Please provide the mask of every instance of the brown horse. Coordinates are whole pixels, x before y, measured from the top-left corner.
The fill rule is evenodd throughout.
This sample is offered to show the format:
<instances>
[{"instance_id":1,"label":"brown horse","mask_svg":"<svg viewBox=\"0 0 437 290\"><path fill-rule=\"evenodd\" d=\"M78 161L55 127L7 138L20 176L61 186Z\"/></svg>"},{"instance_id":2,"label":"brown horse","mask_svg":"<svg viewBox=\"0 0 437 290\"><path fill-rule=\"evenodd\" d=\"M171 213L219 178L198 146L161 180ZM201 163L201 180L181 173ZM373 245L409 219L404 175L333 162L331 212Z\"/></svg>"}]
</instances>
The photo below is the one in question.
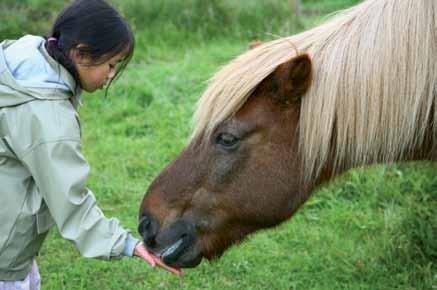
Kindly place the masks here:
<instances>
[{"instance_id":1,"label":"brown horse","mask_svg":"<svg viewBox=\"0 0 437 290\"><path fill-rule=\"evenodd\" d=\"M368 0L337 16L327 23L298 35L263 44L245 53L220 70L214 77L200 100L195 117L195 127L191 142L173 162L159 174L150 187L141 205L139 231L148 247L163 257L168 264L183 267L195 267L204 257L209 259L220 256L228 247L260 229L274 226L291 217L309 197L314 188L350 168L371 164L411 160L437 160L437 3L433 1L401 0Z\"/></svg>"}]
</instances>

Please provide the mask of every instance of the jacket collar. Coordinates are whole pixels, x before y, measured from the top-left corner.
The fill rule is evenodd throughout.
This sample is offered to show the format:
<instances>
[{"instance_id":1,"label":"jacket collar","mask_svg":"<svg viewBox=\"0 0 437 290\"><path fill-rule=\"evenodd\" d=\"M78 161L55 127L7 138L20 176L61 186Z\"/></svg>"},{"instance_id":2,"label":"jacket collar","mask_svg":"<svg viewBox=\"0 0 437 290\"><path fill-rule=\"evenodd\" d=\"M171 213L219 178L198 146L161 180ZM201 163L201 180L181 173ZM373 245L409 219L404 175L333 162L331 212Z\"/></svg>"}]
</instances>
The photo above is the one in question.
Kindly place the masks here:
<instances>
[{"instance_id":1,"label":"jacket collar","mask_svg":"<svg viewBox=\"0 0 437 290\"><path fill-rule=\"evenodd\" d=\"M58 99L70 99L75 108L82 105L81 92L80 87L76 85L76 82L71 74L66 69L50 56L45 48L45 38L34 36L40 38L40 42L38 49L41 53L47 62L55 71L59 72L60 77L68 87L70 91L48 88L34 88L24 87L18 84L7 66L3 50L16 41L17 40L6 40L0 43L0 94L2 91L1 86L8 86L8 93L12 89L20 95L15 102L14 100L9 101L10 105L14 105L32 100L33 99L49 99L53 100Z\"/></svg>"}]
</instances>

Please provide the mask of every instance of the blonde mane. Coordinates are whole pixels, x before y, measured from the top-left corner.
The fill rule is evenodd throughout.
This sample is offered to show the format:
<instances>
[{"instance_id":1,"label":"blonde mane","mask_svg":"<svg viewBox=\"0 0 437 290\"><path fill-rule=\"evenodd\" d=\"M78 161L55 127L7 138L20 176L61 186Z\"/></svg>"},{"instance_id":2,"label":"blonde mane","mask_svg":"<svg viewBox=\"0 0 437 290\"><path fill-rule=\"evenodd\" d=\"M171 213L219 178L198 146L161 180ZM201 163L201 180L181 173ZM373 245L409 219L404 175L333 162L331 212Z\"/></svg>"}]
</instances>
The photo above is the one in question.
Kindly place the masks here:
<instances>
[{"instance_id":1,"label":"blonde mane","mask_svg":"<svg viewBox=\"0 0 437 290\"><path fill-rule=\"evenodd\" d=\"M215 127L238 111L261 81L274 71L278 65L296 56L296 52L289 43L294 43L299 51L308 53L313 61L313 80L310 88L302 100L299 126L300 150L304 159L304 171L307 178L318 174L328 159L333 158L336 168L350 167L373 162L387 162L399 160L423 142L431 121L435 145L437 138L437 0L368 0L338 15L325 24L297 35L280 39L266 43L241 55L217 72L199 101L194 118L193 138L203 133L210 134Z\"/></svg>"}]
</instances>

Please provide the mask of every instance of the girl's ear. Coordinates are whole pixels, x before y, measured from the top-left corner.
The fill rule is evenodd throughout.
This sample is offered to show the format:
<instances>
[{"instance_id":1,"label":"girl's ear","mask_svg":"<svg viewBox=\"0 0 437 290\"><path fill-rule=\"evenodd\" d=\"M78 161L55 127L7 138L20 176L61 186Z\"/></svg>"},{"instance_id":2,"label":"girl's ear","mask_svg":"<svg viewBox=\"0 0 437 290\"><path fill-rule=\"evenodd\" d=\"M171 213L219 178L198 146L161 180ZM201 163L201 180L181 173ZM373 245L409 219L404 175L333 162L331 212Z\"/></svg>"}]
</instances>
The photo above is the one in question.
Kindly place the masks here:
<instances>
[{"instance_id":1,"label":"girl's ear","mask_svg":"<svg viewBox=\"0 0 437 290\"><path fill-rule=\"evenodd\" d=\"M278 66L272 74L271 76L271 80L276 91L274 94L274 98L282 103L288 104L288 103L300 101L302 96L306 93L311 83L312 73L312 63L308 54L302 54Z\"/></svg>"},{"instance_id":2,"label":"girl's ear","mask_svg":"<svg viewBox=\"0 0 437 290\"><path fill-rule=\"evenodd\" d=\"M71 59L76 64L87 64L89 61L89 57L86 56L84 52L84 51L87 46L84 44L78 44L77 46L71 49L69 55Z\"/></svg>"}]
</instances>

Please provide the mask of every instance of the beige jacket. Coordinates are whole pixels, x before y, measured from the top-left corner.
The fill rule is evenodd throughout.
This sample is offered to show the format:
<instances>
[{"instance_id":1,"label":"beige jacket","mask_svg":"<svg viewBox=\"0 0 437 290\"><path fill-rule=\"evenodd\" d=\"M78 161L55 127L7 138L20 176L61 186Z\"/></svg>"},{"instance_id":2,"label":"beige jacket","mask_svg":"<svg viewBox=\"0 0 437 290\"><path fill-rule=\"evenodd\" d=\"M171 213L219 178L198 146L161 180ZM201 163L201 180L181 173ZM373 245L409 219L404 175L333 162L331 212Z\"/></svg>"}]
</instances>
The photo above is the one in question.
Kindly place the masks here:
<instances>
[{"instance_id":1,"label":"beige jacket","mask_svg":"<svg viewBox=\"0 0 437 290\"><path fill-rule=\"evenodd\" d=\"M75 89L75 81L69 73L48 55L44 47L45 39L34 36L27 36L15 41L5 41L0 44L0 226L0 280L15 280L24 279L31 269L32 261L37 254L50 227L56 224L62 237L73 242L83 256L108 259L131 255L137 240L132 238L129 232L121 227L118 220L106 218L97 206L94 195L86 186L90 168L81 151L81 136L79 120L75 107L80 100L79 91ZM15 63L16 69L26 70L25 65L42 57L45 62L35 62L43 67L36 71L45 74L47 70L57 73L58 83L50 81L50 77L43 75L41 85L35 84L26 85L26 80L16 80L5 56L8 48L18 57L24 55L22 59ZM16 47L29 47L24 50L12 51L14 43ZM35 65L31 63L29 70L35 69Z\"/></svg>"}]
</instances>

